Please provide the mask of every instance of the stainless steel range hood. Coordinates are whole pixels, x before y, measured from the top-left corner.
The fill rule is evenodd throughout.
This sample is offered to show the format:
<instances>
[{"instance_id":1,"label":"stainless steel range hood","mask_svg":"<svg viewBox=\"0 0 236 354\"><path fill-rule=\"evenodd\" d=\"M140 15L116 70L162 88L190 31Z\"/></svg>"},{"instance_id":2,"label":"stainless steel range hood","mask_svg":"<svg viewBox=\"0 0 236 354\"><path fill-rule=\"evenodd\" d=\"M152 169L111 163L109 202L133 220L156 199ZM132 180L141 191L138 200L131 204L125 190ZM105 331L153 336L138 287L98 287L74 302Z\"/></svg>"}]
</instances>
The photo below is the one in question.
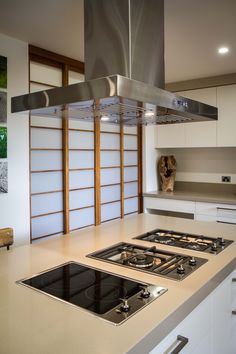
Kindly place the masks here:
<instances>
[{"instance_id":1,"label":"stainless steel range hood","mask_svg":"<svg viewBox=\"0 0 236 354\"><path fill-rule=\"evenodd\" d=\"M122 122L126 125L149 124L164 124L211 120L217 120L217 108L175 95L162 89L164 85L164 0L84 0L85 16L85 81L74 85L42 91L12 98L12 112L19 112L29 110L35 115L55 117L67 117L71 119L77 119L92 120L96 117L100 118L106 116L107 122L116 123Z\"/></svg>"}]
</instances>

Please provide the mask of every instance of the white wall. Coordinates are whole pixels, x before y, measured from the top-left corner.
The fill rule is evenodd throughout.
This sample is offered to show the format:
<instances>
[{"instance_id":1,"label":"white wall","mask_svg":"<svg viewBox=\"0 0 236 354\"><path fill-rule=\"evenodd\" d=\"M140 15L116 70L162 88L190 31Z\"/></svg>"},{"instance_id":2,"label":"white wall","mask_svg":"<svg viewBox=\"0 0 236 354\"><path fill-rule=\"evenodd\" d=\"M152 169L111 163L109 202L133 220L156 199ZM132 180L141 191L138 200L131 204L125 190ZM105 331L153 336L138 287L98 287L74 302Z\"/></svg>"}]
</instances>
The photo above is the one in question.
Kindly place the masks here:
<instances>
[{"instance_id":1,"label":"white wall","mask_svg":"<svg viewBox=\"0 0 236 354\"><path fill-rule=\"evenodd\" d=\"M156 130L156 126L152 125L148 126L144 126L143 129L143 192L148 192L157 190L158 182L157 172L158 152L156 148L155 150L155 134L157 134Z\"/></svg>"},{"instance_id":2,"label":"white wall","mask_svg":"<svg viewBox=\"0 0 236 354\"><path fill-rule=\"evenodd\" d=\"M221 176L231 176L231 184L236 184L236 148L232 148L226 147L222 148L218 147L219 148L194 148L160 149L158 150L160 155L174 155L176 159L177 163L177 168L176 181L189 182L217 183L221 184Z\"/></svg>"},{"instance_id":3,"label":"white wall","mask_svg":"<svg viewBox=\"0 0 236 354\"><path fill-rule=\"evenodd\" d=\"M8 194L0 193L0 228L7 227L13 227L15 235L15 241L14 246L18 245L28 243L30 238L29 199L29 157L28 114L11 114L11 102L10 97L20 95L28 92L28 44L4 35L0 34L0 55L8 57L8 86L7 90L8 98L8 121L7 125L8 129Z\"/></svg>"}]
</instances>

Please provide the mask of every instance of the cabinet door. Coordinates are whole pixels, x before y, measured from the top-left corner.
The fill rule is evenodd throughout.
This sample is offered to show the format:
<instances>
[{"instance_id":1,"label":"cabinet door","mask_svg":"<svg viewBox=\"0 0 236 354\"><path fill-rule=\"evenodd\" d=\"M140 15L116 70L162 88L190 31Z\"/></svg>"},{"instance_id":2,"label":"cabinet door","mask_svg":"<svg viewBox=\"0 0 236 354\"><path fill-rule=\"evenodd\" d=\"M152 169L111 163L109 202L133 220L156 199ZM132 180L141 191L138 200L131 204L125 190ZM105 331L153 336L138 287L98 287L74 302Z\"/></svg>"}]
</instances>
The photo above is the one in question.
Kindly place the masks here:
<instances>
[{"instance_id":1,"label":"cabinet door","mask_svg":"<svg viewBox=\"0 0 236 354\"><path fill-rule=\"evenodd\" d=\"M213 336L212 349L214 354L220 354L224 353L227 354L231 354L235 353L235 347L233 350L232 343L233 336L232 329L232 300L231 296L232 290L232 278L234 273L232 273L216 288L212 294L212 304L211 302L212 310L212 330Z\"/></svg>"},{"instance_id":2,"label":"cabinet door","mask_svg":"<svg viewBox=\"0 0 236 354\"><path fill-rule=\"evenodd\" d=\"M181 351L182 354L188 354L192 353L197 354L208 354L212 353L211 348L211 344L212 340L211 336L210 315L211 308L210 303L211 299L209 295L208 297L199 304L178 326L165 338L149 353L152 354L157 354L170 353L180 344L177 340L178 334L188 339L188 341Z\"/></svg>"},{"instance_id":3,"label":"cabinet door","mask_svg":"<svg viewBox=\"0 0 236 354\"><path fill-rule=\"evenodd\" d=\"M216 131L217 131L216 127L217 123L215 122L205 121L207 122L202 122L190 123L186 124L185 130L186 138L186 147L216 147L216 138L217 136ZM184 97L207 104L214 106L216 106L216 88L204 88L206 89L201 89L179 92L178 94Z\"/></svg>"},{"instance_id":4,"label":"cabinet door","mask_svg":"<svg viewBox=\"0 0 236 354\"><path fill-rule=\"evenodd\" d=\"M236 269L232 274L231 279L232 283L231 296L231 310L233 311L232 314L232 319L231 336L231 342L232 354L233 354L233 347L235 351L236 345L236 307Z\"/></svg>"},{"instance_id":5,"label":"cabinet door","mask_svg":"<svg viewBox=\"0 0 236 354\"><path fill-rule=\"evenodd\" d=\"M159 125L157 128L156 143L156 147L159 148L166 148L181 147L185 147L186 142L185 141L185 124L180 123L180 124Z\"/></svg>"},{"instance_id":6,"label":"cabinet door","mask_svg":"<svg viewBox=\"0 0 236 354\"><path fill-rule=\"evenodd\" d=\"M236 85L230 85L228 86L222 86L217 88L217 94L218 116L217 142L217 146L236 146L236 107L235 103L236 97Z\"/></svg>"}]
</instances>

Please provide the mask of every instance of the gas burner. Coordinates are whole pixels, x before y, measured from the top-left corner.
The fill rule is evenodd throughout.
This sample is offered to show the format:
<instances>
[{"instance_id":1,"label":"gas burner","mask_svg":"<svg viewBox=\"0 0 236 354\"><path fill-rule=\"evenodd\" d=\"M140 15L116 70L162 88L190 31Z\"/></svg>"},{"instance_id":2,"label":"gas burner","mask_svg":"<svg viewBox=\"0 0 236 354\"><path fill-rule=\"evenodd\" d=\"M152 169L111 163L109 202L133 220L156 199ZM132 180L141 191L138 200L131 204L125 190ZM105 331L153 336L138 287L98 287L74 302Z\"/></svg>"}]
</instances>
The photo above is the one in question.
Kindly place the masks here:
<instances>
[{"instance_id":1,"label":"gas burner","mask_svg":"<svg viewBox=\"0 0 236 354\"><path fill-rule=\"evenodd\" d=\"M137 268L147 268L152 267L152 266L154 262L153 257L142 253L134 255L133 256L129 258L127 262L128 264Z\"/></svg>"},{"instance_id":2,"label":"gas burner","mask_svg":"<svg viewBox=\"0 0 236 354\"><path fill-rule=\"evenodd\" d=\"M207 260L202 258L185 255L177 253L168 252L157 248L156 246L148 248L133 244L125 243L119 243L108 248L88 255L88 257L94 258L127 267L146 272L150 274L166 277L172 279L181 281L205 263ZM144 291L141 296L145 298L148 294L148 291Z\"/></svg>"},{"instance_id":3,"label":"gas burner","mask_svg":"<svg viewBox=\"0 0 236 354\"><path fill-rule=\"evenodd\" d=\"M157 231L156 235L162 237L171 237L172 236L172 232L171 231L167 232L163 231L165 232L160 232L162 231L158 232Z\"/></svg>"},{"instance_id":4,"label":"gas burner","mask_svg":"<svg viewBox=\"0 0 236 354\"><path fill-rule=\"evenodd\" d=\"M139 236L133 238L137 239L166 245L171 246L189 249L196 251L198 251L215 254L216 255L222 251L234 241L229 240L225 240L223 237L213 238L202 235L198 235L187 233L178 232L171 230L158 229L151 231Z\"/></svg>"},{"instance_id":5,"label":"gas burner","mask_svg":"<svg viewBox=\"0 0 236 354\"><path fill-rule=\"evenodd\" d=\"M195 243L189 243L186 247L186 248L194 250L201 251L202 249L202 248L199 244Z\"/></svg>"},{"instance_id":6,"label":"gas burner","mask_svg":"<svg viewBox=\"0 0 236 354\"><path fill-rule=\"evenodd\" d=\"M158 238L154 240L154 242L162 244L172 244L175 239L170 237L166 235L162 235L164 236L161 236Z\"/></svg>"}]
</instances>

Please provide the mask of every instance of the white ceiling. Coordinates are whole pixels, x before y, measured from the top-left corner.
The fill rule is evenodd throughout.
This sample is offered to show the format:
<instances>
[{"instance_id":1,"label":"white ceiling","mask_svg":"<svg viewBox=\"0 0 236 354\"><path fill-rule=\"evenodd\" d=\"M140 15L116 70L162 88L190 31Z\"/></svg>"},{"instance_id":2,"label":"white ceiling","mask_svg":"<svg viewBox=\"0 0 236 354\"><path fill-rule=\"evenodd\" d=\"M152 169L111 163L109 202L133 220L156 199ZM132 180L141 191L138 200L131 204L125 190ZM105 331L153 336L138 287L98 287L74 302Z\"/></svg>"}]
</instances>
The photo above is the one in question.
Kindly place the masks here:
<instances>
[{"instance_id":1,"label":"white ceiling","mask_svg":"<svg viewBox=\"0 0 236 354\"><path fill-rule=\"evenodd\" d=\"M166 82L171 82L218 75L236 72L236 0L165 0L165 60ZM25 41L29 43L82 61L84 60L83 37L83 0L0 0L0 32ZM222 56L217 55L217 48L222 45L227 45L231 48L229 54Z\"/></svg>"}]
</instances>

